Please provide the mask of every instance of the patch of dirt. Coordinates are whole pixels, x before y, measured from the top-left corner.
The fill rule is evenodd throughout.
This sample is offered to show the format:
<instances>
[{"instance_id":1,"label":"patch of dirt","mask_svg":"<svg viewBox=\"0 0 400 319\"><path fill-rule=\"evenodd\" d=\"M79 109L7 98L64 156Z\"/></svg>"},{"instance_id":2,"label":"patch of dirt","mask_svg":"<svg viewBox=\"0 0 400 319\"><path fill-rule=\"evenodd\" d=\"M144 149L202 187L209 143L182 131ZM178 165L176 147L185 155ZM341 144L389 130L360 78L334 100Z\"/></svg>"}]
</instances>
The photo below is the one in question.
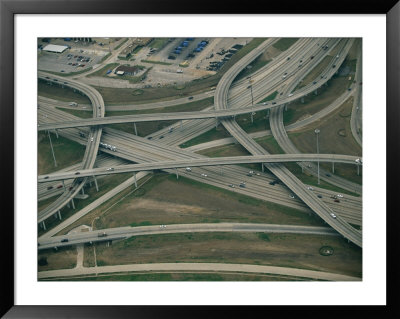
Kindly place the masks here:
<instances>
[{"instance_id":1,"label":"patch of dirt","mask_svg":"<svg viewBox=\"0 0 400 319\"><path fill-rule=\"evenodd\" d=\"M361 249L355 247L339 237L332 237L286 234L268 234L270 241L266 242L255 233L194 233L190 234L170 234L150 236L138 236L131 240L117 243L109 247L101 246L97 249L97 260L106 265L118 264L166 262L221 262L254 264L301 268L339 273L355 276L361 276ZM335 254L327 258L320 255L319 250L322 245L328 245L334 248Z\"/></svg>"}]
</instances>

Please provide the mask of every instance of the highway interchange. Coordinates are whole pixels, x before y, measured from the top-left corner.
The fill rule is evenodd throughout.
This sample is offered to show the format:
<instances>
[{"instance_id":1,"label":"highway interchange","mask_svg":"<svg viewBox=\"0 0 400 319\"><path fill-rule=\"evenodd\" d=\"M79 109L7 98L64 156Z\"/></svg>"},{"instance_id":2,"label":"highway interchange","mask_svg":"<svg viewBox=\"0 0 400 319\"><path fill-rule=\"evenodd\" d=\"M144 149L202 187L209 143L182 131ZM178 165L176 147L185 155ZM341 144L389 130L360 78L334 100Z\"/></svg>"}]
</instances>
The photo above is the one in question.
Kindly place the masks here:
<instances>
[{"instance_id":1,"label":"highway interchange","mask_svg":"<svg viewBox=\"0 0 400 319\"><path fill-rule=\"evenodd\" d=\"M80 119L53 107L51 102L40 100L38 131L56 130L59 134L85 145L86 149L82 163L62 171L37 177L39 183L48 183L60 180L65 181L64 188L55 190L62 195L38 214L38 223L45 227L44 221L55 214L77 196L87 182L94 180L94 176L108 175L126 172L140 172L162 169L173 174L181 175L226 189L233 183L239 184L249 170L236 164L243 163L261 163L263 173L246 180L246 188L230 190L266 200L314 212L338 233L362 248L361 232L348 224L361 225L361 198L346 194L346 201L334 206L327 198L335 192L317 188L321 198L279 162L297 162L316 175L315 167L311 162L321 161L358 165L362 163L360 158L346 155L328 154L301 154L289 140L286 131L307 124L339 107L349 96L355 96L352 119L352 133L361 145L359 130L353 128L361 125L360 111L361 89L355 84L353 90L344 92L336 101L319 112L312 117L285 127L282 116L286 105L318 90L337 72L353 43L352 39L315 39L299 39L288 51L281 54L269 64L251 75L252 91L256 102L276 91L283 93L274 100L251 105L248 96L248 78L233 82L239 73L269 47L276 43L277 39L268 39L245 56L225 73L214 92L214 107L198 112L184 112L104 117L106 108L100 94L93 88L78 81L42 72L37 73L40 79L77 90L89 98L92 105L93 115L92 119ZM223 125L235 140L248 150L251 156L208 158L188 149L181 149L179 145L207 131L216 125ZM271 131L263 134L272 134L286 154L271 155L243 130L235 120L235 116L260 111L270 109L270 120ZM164 120L180 120L175 124L145 138L106 127L114 123L137 123L143 121L159 121ZM317 80L297 90L298 83L331 51L322 49L323 45L337 49L337 53ZM334 175L328 180L333 184L361 195L361 186ZM39 239L40 249L61 246L62 236L50 236L45 234ZM98 232L89 232L75 243L99 241ZM285 185L270 186L268 182L277 178ZM103 143L115 146L117 151L98 147ZM120 230L114 231L124 238L135 235L133 230L122 236ZM193 225L192 230L205 231L205 225ZM358 64L356 82L361 80L361 69ZM47 193L43 186L39 191L39 196L45 197ZM63 245L71 245L76 239L68 235L70 242ZM85 132L85 137L78 136L77 131ZM113 234L113 229L106 229L107 234ZM264 172L264 165L272 174ZM320 178L327 179L324 174L322 170ZM288 197L292 192L297 198ZM208 175L205 179L200 173ZM99 148L102 153L98 155Z\"/></svg>"}]
</instances>

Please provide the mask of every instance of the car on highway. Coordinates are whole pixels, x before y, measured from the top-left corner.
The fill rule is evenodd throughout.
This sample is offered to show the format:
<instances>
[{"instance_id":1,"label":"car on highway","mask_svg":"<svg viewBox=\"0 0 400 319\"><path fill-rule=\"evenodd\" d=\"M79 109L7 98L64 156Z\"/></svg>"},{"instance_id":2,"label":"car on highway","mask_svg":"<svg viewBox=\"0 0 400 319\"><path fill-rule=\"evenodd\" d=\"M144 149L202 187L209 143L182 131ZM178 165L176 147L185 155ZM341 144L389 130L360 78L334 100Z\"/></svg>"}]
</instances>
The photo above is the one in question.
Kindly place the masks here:
<instances>
[{"instance_id":1,"label":"car on highway","mask_svg":"<svg viewBox=\"0 0 400 319\"><path fill-rule=\"evenodd\" d=\"M149 140L151 140L153 138L150 136L146 138Z\"/></svg>"},{"instance_id":2,"label":"car on highway","mask_svg":"<svg viewBox=\"0 0 400 319\"><path fill-rule=\"evenodd\" d=\"M81 172L76 172L75 175L79 175L80 173Z\"/></svg>"},{"instance_id":3,"label":"car on highway","mask_svg":"<svg viewBox=\"0 0 400 319\"><path fill-rule=\"evenodd\" d=\"M106 170L108 171L113 171L115 169L111 167Z\"/></svg>"},{"instance_id":4,"label":"car on highway","mask_svg":"<svg viewBox=\"0 0 400 319\"><path fill-rule=\"evenodd\" d=\"M47 190L49 190L53 189L53 186L49 186L48 188L47 186Z\"/></svg>"},{"instance_id":5,"label":"car on highway","mask_svg":"<svg viewBox=\"0 0 400 319\"><path fill-rule=\"evenodd\" d=\"M66 242L70 241L66 238L65 238L60 241L62 242Z\"/></svg>"},{"instance_id":6,"label":"car on highway","mask_svg":"<svg viewBox=\"0 0 400 319\"><path fill-rule=\"evenodd\" d=\"M192 100L193 98L193 96L188 97L189 100Z\"/></svg>"},{"instance_id":7,"label":"car on highway","mask_svg":"<svg viewBox=\"0 0 400 319\"><path fill-rule=\"evenodd\" d=\"M335 200L334 198L334 202L336 202L340 203L340 200L336 198Z\"/></svg>"},{"instance_id":8,"label":"car on highway","mask_svg":"<svg viewBox=\"0 0 400 319\"><path fill-rule=\"evenodd\" d=\"M277 104L275 103L277 102L272 102L273 105Z\"/></svg>"},{"instance_id":9,"label":"car on highway","mask_svg":"<svg viewBox=\"0 0 400 319\"><path fill-rule=\"evenodd\" d=\"M235 186L236 185L232 184L227 185L232 188L235 188Z\"/></svg>"},{"instance_id":10,"label":"car on highway","mask_svg":"<svg viewBox=\"0 0 400 319\"><path fill-rule=\"evenodd\" d=\"M343 195L341 194L337 194L337 197L342 198L343 198Z\"/></svg>"},{"instance_id":11,"label":"car on highway","mask_svg":"<svg viewBox=\"0 0 400 319\"><path fill-rule=\"evenodd\" d=\"M48 179L49 177L50 176L45 176L44 179Z\"/></svg>"},{"instance_id":12,"label":"car on highway","mask_svg":"<svg viewBox=\"0 0 400 319\"><path fill-rule=\"evenodd\" d=\"M202 173L201 176L206 177L209 175Z\"/></svg>"},{"instance_id":13,"label":"car on highway","mask_svg":"<svg viewBox=\"0 0 400 319\"><path fill-rule=\"evenodd\" d=\"M267 102L264 102L263 105L268 105Z\"/></svg>"},{"instance_id":14,"label":"car on highway","mask_svg":"<svg viewBox=\"0 0 400 319\"><path fill-rule=\"evenodd\" d=\"M185 170L189 172L193 170L189 167L186 167Z\"/></svg>"},{"instance_id":15,"label":"car on highway","mask_svg":"<svg viewBox=\"0 0 400 319\"><path fill-rule=\"evenodd\" d=\"M159 137L159 139L163 139L165 137L163 135Z\"/></svg>"},{"instance_id":16,"label":"car on highway","mask_svg":"<svg viewBox=\"0 0 400 319\"><path fill-rule=\"evenodd\" d=\"M322 198L322 195L318 194L317 196L318 198Z\"/></svg>"},{"instance_id":17,"label":"car on highway","mask_svg":"<svg viewBox=\"0 0 400 319\"><path fill-rule=\"evenodd\" d=\"M246 183L245 182L241 182L239 185L240 187L245 188L246 187Z\"/></svg>"},{"instance_id":18,"label":"car on highway","mask_svg":"<svg viewBox=\"0 0 400 319\"><path fill-rule=\"evenodd\" d=\"M58 185L57 188L57 189L62 188L62 185Z\"/></svg>"},{"instance_id":19,"label":"car on highway","mask_svg":"<svg viewBox=\"0 0 400 319\"><path fill-rule=\"evenodd\" d=\"M94 140L94 138L92 136L91 139L92 143Z\"/></svg>"},{"instance_id":20,"label":"car on highway","mask_svg":"<svg viewBox=\"0 0 400 319\"><path fill-rule=\"evenodd\" d=\"M330 177L332 176L328 173L324 175L328 176L326 177Z\"/></svg>"},{"instance_id":21,"label":"car on highway","mask_svg":"<svg viewBox=\"0 0 400 319\"><path fill-rule=\"evenodd\" d=\"M332 218L336 218L336 215L334 213L330 213L330 215Z\"/></svg>"},{"instance_id":22,"label":"car on highway","mask_svg":"<svg viewBox=\"0 0 400 319\"><path fill-rule=\"evenodd\" d=\"M286 78L287 74L288 73L284 73L282 77L282 78Z\"/></svg>"},{"instance_id":23,"label":"car on highway","mask_svg":"<svg viewBox=\"0 0 400 319\"><path fill-rule=\"evenodd\" d=\"M289 197L293 199L295 198L293 194L290 194Z\"/></svg>"},{"instance_id":24,"label":"car on highway","mask_svg":"<svg viewBox=\"0 0 400 319\"><path fill-rule=\"evenodd\" d=\"M314 190L313 187L309 186L306 188L309 190Z\"/></svg>"},{"instance_id":25,"label":"car on highway","mask_svg":"<svg viewBox=\"0 0 400 319\"><path fill-rule=\"evenodd\" d=\"M106 237L107 235L107 233L103 232L101 233L100 234L99 232L98 237Z\"/></svg>"},{"instance_id":26,"label":"car on highway","mask_svg":"<svg viewBox=\"0 0 400 319\"><path fill-rule=\"evenodd\" d=\"M336 66L337 65L333 65L332 68L335 68Z\"/></svg>"}]
</instances>

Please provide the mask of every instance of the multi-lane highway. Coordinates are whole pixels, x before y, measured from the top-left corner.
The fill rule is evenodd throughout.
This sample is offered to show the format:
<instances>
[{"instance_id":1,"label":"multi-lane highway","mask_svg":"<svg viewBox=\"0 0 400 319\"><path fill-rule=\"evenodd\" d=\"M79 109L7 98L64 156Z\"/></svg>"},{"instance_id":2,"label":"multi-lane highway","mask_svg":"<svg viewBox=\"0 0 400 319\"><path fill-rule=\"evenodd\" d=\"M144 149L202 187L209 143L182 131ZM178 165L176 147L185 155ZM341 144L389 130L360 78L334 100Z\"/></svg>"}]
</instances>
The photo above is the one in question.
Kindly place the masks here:
<instances>
[{"instance_id":1,"label":"multi-lane highway","mask_svg":"<svg viewBox=\"0 0 400 319\"><path fill-rule=\"evenodd\" d=\"M285 154L263 155L226 157L183 160L165 161L161 161L154 163L123 165L115 167L84 169L72 172L62 172L38 176L38 183L75 178L78 174L81 177L98 176L105 175L126 173L130 172L149 171L160 169L186 168L187 171L191 171L191 167L200 167L215 166L230 165L262 163L272 163L307 162L320 162L340 163L356 165L362 160L356 156L332 154L301 154Z\"/></svg>"},{"instance_id":2,"label":"multi-lane highway","mask_svg":"<svg viewBox=\"0 0 400 319\"><path fill-rule=\"evenodd\" d=\"M310 193L301 181L292 174L287 168L282 165L276 164L265 164L268 169L275 175L299 197L304 202L325 221L345 237L361 247L362 245L361 232L350 225L342 218L337 218L333 211L326 205L314 194ZM228 90L235 77L253 60L260 55L260 51L253 50L232 67L221 79L216 89L214 100L216 109L228 109ZM247 135L234 120L222 120L221 122L224 126L235 139L253 155L269 154L269 153ZM345 59L342 56L342 61Z\"/></svg>"},{"instance_id":3,"label":"multi-lane highway","mask_svg":"<svg viewBox=\"0 0 400 319\"><path fill-rule=\"evenodd\" d=\"M186 130L185 124L190 126L187 124L189 121L185 121L184 125L182 129L183 130L175 130L172 134L168 134L164 137L167 137L162 141L171 144L176 144L182 141L182 140L189 139L193 137L193 135L189 134L189 130ZM203 126L202 130L207 129L211 126L210 125L214 126L215 125L215 121L211 120L201 120L201 122L205 124L201 125ZM304 39L300 39L298 45L294 46L294 50L296 47L298 51L299 50L306 44L310 47L310 43L305 41ZM239 81L233 86L236 86L236 92L239 88L239 91L244 91L243 85L244 87L246 84L244 79L243 81ZM286 57L281 57L283 58L278 59L269 65L272 69L276 64L276 67L278 67L278 62L277 62L279 59L280 66L286 61ZM311 92L316 89L314 88L320 87L325 79L321 79L323 80L315 86L310 85L307 89L310 90L307 92ZM259 90L257 85L258 81L253 84L254 90L254 95L257 96ZM302 94L304 95L306 91L302 93L298 90L299 92L295 91L300 95L294 95L290 97L293 99L303 96L299 94ZM129 160L133 160L131 156L126 156L126 154L118 154L118 156L120 156ZM147 161L154 161L155 157L153 152L153 154L145 159ZM291 100L285 100L285 98L281 98L279 103L283 104L286 103ZM272 90L277 86L281 85L278 80L276 84L275 82L275 87L271 85L271 90ZM193 122L195 122L196 121L191 121L189 122L193 125L189 125L193 128L191 130L193 133L194 129ZM157 137L157 134L161 134L158 136L162 136L160 135L166 133L161 132L156 134L152 135ZM238 98L238 103L241 99L243 102L243 92L242 94L242 98ZM158 151L157 149L157 155L158 153L159 155L162 150L160 148ZM253 77L254 81L258 80L256 75ZM273 42L268 42L270 43L265 45L264 49L269 45ZM229 116L234 115L240 113L231 113L233 114L229 114ZM260 105L260 109L266 106L264 105ZM212 117L214 118L219 116L215 116L215 111ZM120 153L120 151L121 147L118 147L118 153ZM268 90L265 90L265 84L264 86L264 92L268 92ZM199 134L200 130L196 130L198 131L194 134ZM134 161L139 162L141 160L137 161L137 156ZM279 79L282 80L281 75L279 75ZM115 136L119 135L114 133L113 131L113 135ZM227 168L224 168L224 173L226 172ZM127 137L122 138L126 140L129 138ZM174 157L175 159L177 155L175 152ZM214 169L213 173L214 172L215 172L219 169ZM180 151L178 157L182 155ZM231 99L236 97L232 96L231 94ZM146 144L149 144L150 141L147 141ZM123 134L118 136L121 138ZM274 106L278 106L279 104L278 103ZM98 125L98 123L94 124L92 125ZM196 112L199 113L205 113L203 112ZM223 112L227 112L224 109ZM125 140L123 143L127 143ZM337 43L339 41L336 41L336 45ZM326 77L327 81L328 77ZM260 81L261 83L264 81ZM162 114L163 116L166 114ZM177 132L177 134L173 133ZM143 161L143 157L141 161ZM232 174L229 176L233 176ZM335 43L331 44L334 45ZM279 99L275 100L278 101ZM227 111L231 112L230 110ZM174 137L177 136L178 138ZM190 156L193 157L193 155ZM334 40L329 40L332 41ZM292 52L294 51L289 51ZM261 71L260 74L262 73ZM268 93L263 93L266 94ZM245 103L240 103L243 104ZM194 156L197 157L199 156Z\"/></svg>"},{"instance_id":4,"label":"multi-lane highway","mask_svg":"<svg viewBox=\"0 0 400 319\"><path fill-rule=\"evenodd\" d=\"M93 118L103 117L105 112L104 103L101 95L93 88L87 85L74 80L68 79L68 82L63 78L42 72L38 72L38 78L49 82L50 83L62 83L63 86L66 86L79 91L86 95L90 100L93 106ZM71 201L74 206L73 199L79 192L86 183L86 178L77 178L72 182L72 186L68 188L64 188L63 194L38 214L38 223L42 223L42 227L45 228L45 220L56 213ZM91 169L95 162L101 137L102 129L101 127L94 127L90 129L89 139L82 162L82 169Z\"/></svg>"}]
</instances>

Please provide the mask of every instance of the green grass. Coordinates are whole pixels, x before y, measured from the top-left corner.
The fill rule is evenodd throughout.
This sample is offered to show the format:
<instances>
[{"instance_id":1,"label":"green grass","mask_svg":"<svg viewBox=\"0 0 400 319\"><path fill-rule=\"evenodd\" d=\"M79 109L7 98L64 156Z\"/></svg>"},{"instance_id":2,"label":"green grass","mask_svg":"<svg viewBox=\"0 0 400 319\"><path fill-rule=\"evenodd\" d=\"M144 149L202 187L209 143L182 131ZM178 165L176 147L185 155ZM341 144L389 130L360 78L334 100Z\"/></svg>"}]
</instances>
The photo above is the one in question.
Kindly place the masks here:
<instances>
[{"instance_id":1,"label":"green grass","mask_svg":"<svg viewBox=\"0 0 400 319\"><path fill-rule=\"evenodd\" d=\"M100 64L110 57L111 55L111 53L108 53L104 56L103 57L99 62L99 64Z\"/></svg>"},{"instance_id":2,"label":"green grass","mask_svg":"<svg viewBox=\"0 0 400 319\"><path fill-rule=\"evenodd\" d=\"M170 38L155 38L148 44L148 48L149 47L157 49L161 49L168 43L169 39Z\"/></svg>"},{"instance_id":3,"label":"green grass","mask_svg":"<svg viewBox=\"0 0 400 319\"><path fill-rule=\"evenodd\" d=\"M120 41L122 42L113 49L115 50L119 49L122 45L128 41L128 38L124 39L126 40Z\"/></svg>"},{"instance_id":4,"label":"green grass","mask_svg":"<svg viewBox=\"0 0 400 319\"><path fill-rule=\"evenodd\" d=\"M178 281L280 281L285 280L284 277L271 275L249 274L230 274L218 273L220 274L212 273L186 273L156 273L142 274L138 273L126 274L116 274L91 276L71 277L68 279L64 278L48 279L50 280L40 279L42 281L50 281L54 280L61 281L137 281Z\"/></svg>"},{"instance_id":5,"label":"green grass","mask_svg":"<svg viewBox=\"0 0 400 319\"><path fill-rule=\"evenodd\" d=\"M194 138L179 145L181 148L185 148L199 144L228 137L232 137L231 136L222 125L218 125L217 129L214 127L210 130Z\"/></svg>"},{"instance_id":6,"label":"green grass","mask_svg":"<svg viewBox=\"0 0 400 319\"><path fill-rule=\"evenodd\" d=\"M249 66L242 70L237 76L234 80L234 82L238 81L254 73L268 64L272 60L265 60L263 59L262 55L257 58L251 63L250 62Z\"/></svg>"},{"instance_id":7,"label":"green grass","mask_svg":"<svg viewBox=\"0 0 400 319\"><path fill-rule=\"evenodd\" d=\"M108 64L99 70L95 72L88 75L88 77L101 76L101 77L106 76L106 74L108 70L112 70L121 64L117 63L111 63L109 64Z\"/></svg>"},{"instance_id":8,"label":"green grass","mask_svg":"<svg viewBox=\"0 0 400 319\"><path fill-rule=\"evenodd\" d=\"M273 100L275 99L278 93L278 91L274 91L274 92L270 94L270 95L258 102L259 103L261 103Z\"/></svg>"},{"instance_id":9,"label":"green grass","mask_svg":"<svg viewBox=\"0 0 400 319\"><path fill-rule=\"evenodd\" d=\"M44 132L38 132L38 172L40 175L50 173L67 167L71 165L76 164L82 161L85 150L85 146L78 143L65 138L59 135L58 139L55 134L51 133L51 139L55 156L56 157L57 167L54 167L54 162L52 154L48 135Z\"/></svg>"},{"instance_id":10,"label":"green grass","mask_svg":"<svg viewBox=\"0 0 400 319\"><path fill-rule=\"evenodd\" d=\"M90 99L83 95L77 92L75 92L71 89L67 87L62 88L61 86L57 85L48 85L46 81L38 80L38 95L57 100L63 101L70 102L74 101L80 104L91 104Z\"/></svg>"},{"instance_id":11,"label":"green grass","mask_svg":"<svg viewBox=\"0 0 400 319\"><path fill-rule=\"evenodd\" d=\"M255 141L265 149L271 154L283 154L285 153L281 147L279 145L273 136L265 136L267 137L263 137L255 139Z\"/></svg>"},{"instance_id":12,"label":"green grass","mask_svg":"<svg viewBox=\"0 0 400 319\"><path fill-rule=\"evenodd\" d=\"M66 73L62 72L57 72L44 70L44 72L52 74L59 76L66 77L75 76L89 71L92 70L92 67L87 67L89 68L85 68L79 71Z\"/></svg>"},{"instance_id":13,"label":"green grass","mask_svg":"<svg viewBox=\"0 0 400 319\"><path fill-rule=\"evenodd\" d=\"M308 173L304 173L307 171L305 169L303 174L301 168L301 167L295 163L286 163L282 165L284 165L300 180L305 184L314 186L341 193L351 195L357 197L361 196L360 195L356 193L352 192L346 190L328 183L322 180L320 180L320 184L318 184L318 180L317 176L312 175L308 175Z\"/></svg>"},{"instance_id":14,"label":"green grass","mask_svg":"<svg viewBox=\"0 0 400 319\"><path fill-rule=\"evenodd\" d=\"M141 59L141 62L148 63L156 64L165 65L172 65L173 63L164 62L160 61L147 60L143 59L142 61Z\"/></svg>"},{"instance_id":15,"label":"green grass","mask_svg":"<svg viewBox=\"0 0 400 319\"><path fill-rule=\"evenodd\" d=\"M55 107L58 109L62 111L73 115L82 118L91 118L93 117L93 113L92 110L78 110L63 108Z\"/></svg>"},{"instance_id":16,"label":"green grass","mask_svg":"<svg viewBox=\"0 0 400 319\"><path fill-rule=\"evenodd\" d=\"M211 190L214 192L218 192L227 195L233 201L235 201L249 205L258 206L262 205L266 207L288 215L294 215L298 216L302 218L308 218L308 216L302 212L296 209L278 204L261 200L237 193L234 193L228 190L222 189L215 186L203 183L180 176L177 182L195 186L201 189L207 190ZM168 177L172 182L172 180L176 181L176 177L171 175Z\"/></svg>"},{"instance_id":17,"label":"green grass","mask_svg":"<svg viewBox=\"0 0 400 319\"><path fill-rule=\"evenodd\" d=\"M131 54L136 54L144 47L142 46L137 46L132 52Z\"/></svg>"},{"instance_id":18,"label":"green grass","mask_svg":"<svg viewBox=\"0 0 400 319\"><path fill-rule=\"evenodd\" d=\"M299 38L283 38L279 40L272 46L279 50L283 52L284 51L285 51L296 42Z\"/></svg>"}]
</instances>

